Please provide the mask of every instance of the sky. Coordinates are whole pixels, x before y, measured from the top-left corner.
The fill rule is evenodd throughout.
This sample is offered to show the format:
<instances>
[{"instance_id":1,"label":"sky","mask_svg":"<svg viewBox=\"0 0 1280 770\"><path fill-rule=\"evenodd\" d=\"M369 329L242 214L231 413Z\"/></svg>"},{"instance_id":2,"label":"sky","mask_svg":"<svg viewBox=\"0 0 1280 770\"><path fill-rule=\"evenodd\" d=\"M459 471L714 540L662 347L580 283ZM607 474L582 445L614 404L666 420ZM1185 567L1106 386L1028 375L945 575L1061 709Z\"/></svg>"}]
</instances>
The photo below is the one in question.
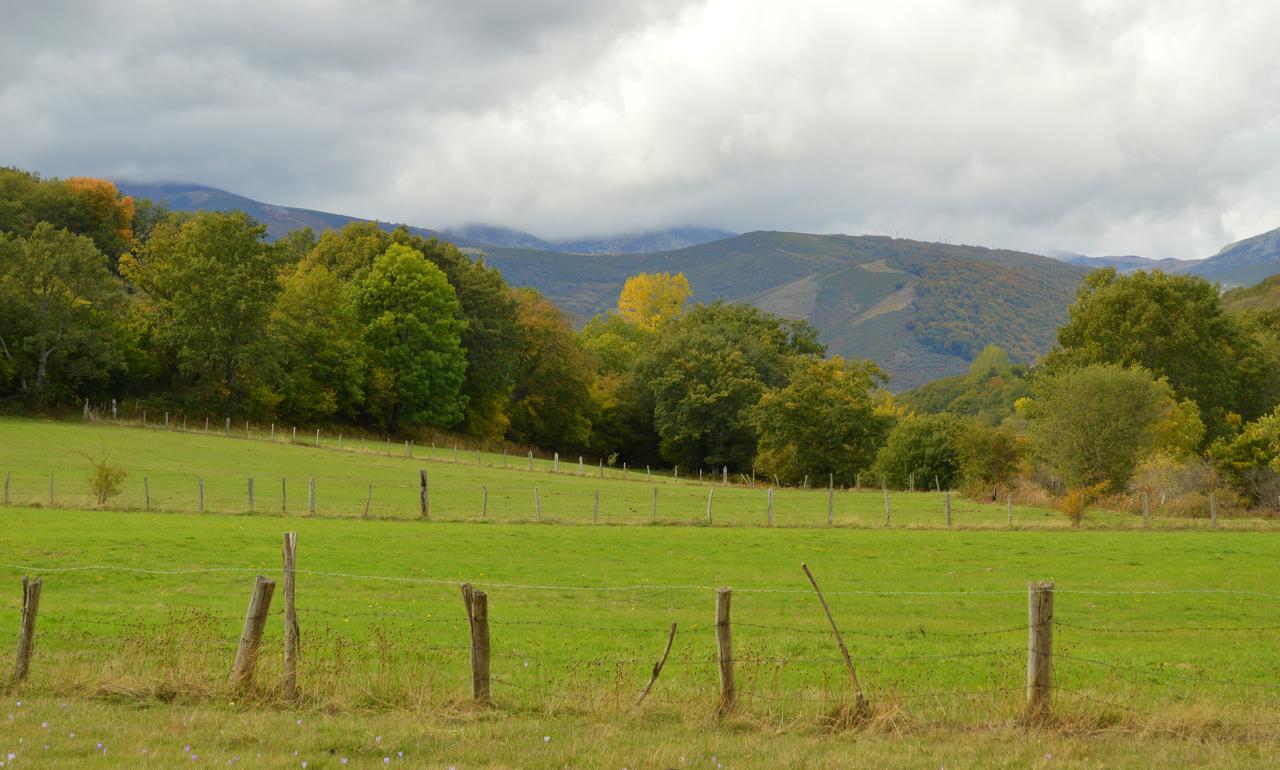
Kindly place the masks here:
<instances>
[{"instance_id":1,"label":"sky","mask_svg":"<svg viewBox=\"0 0 1280 770\"><path fill-rule=\"evenodd\" d=\"M559 239L691 224L743 231L766 229L894 236L1030 250L1191 258L1210 256L1228 242L1280 227L1280 3L1270 1L1021 0L710 0L471 0L467 2L225 1L211 2L0 0L0 162L48 175L204 183L263 201L437 228L487 222Z\"/></svg>"}]
</instances>

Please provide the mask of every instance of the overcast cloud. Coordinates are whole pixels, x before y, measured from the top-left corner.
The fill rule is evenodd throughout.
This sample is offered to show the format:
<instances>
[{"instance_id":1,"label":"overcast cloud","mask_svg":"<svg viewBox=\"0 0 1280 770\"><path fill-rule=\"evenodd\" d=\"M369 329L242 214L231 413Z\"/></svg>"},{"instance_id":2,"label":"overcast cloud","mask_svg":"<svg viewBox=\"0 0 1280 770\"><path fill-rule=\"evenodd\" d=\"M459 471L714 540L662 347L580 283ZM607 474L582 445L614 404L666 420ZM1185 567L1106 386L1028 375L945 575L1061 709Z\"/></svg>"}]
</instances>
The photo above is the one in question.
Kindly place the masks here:
<instances>
[{"instance_id":1,"label":"overcast cloud","mask_svg":"<svg viewBox=\"0 0 1280 770\"><path fill-rule=\"evenodd\" d=\"M1280 226L1280 3L1089 0L1025 2L1018 0L627 2L548 0L444 2L75 2L0 0L0 162L45 173L206 183L261 200L436 227L476 222L510 225L547 237L568 237L679 224L877 234L1044 250L1202 258L1232 240Z\"/></svg>"}]
</instances>

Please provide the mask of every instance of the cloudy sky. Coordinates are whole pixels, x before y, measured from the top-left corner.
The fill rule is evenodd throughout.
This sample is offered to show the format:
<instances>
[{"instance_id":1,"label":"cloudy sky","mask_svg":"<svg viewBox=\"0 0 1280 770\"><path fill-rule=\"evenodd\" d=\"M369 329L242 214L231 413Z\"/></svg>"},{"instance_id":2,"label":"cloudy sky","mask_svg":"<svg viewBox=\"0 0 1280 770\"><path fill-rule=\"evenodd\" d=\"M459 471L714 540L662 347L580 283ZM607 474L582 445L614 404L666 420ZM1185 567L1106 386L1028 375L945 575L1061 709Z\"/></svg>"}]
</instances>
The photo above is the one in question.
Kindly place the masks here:
<instances>
[{"instance_id":1,"label":"cloudy sky","mask_svg":"<svg viewBox=\"0 0 1280 770\"><path fill-rule=\"evenodd\" d=\"M470 0L466 2L180 2L0 0L0 162L54 175L97 175L141 181L191 181L222 187L257 199L434 227L485 221L561 238L688 223L748 229L884 234L1027 249L1206 257L1226 242L1280 226L1280 2L1257 1L993 0L747 0L692 2L677 0Z\"/></svg>"}]
</instances>

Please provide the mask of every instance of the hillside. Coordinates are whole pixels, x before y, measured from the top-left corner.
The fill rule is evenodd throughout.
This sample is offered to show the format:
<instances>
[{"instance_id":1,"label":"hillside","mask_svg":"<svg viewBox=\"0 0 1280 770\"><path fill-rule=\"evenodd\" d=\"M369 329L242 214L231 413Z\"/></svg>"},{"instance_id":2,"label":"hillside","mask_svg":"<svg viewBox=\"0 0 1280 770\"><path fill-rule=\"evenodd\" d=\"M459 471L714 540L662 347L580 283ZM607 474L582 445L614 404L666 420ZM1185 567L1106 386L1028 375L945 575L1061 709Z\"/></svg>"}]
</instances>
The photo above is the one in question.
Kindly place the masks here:
<instances>
[{"instance_id":1,"label":"hillside","mask_svg":"<svg viewBox=\"0 0 1280 770\"><path fill-rule=\"evenodd\" d=\"M1214 256L1193 266L1188 272L1220 283L1225 287L1253 285L1272 275L1280 273L1280 227L1273 230L1227 245Z\"/></svg>"},{"instance_id":2,"label":"hillside","mask_svg":"<svg viewBox=\"0 0 1280 770\"><path fill-rule=\"evenodd\" d=\"M1222 298L1224 306L1231 310L1241 311L1248 310L1274 310L1280 307L1280 275L1274 275L1253 286L1236 288L1226 292Z\"/></svg>"},{"instance_id":3,"label":"hillside","mask_svg":"<svg viewBox=\"0 0 1280 770\"><path fill-rule=\"evenodd\" d=\"M512 285L534 287L582 321L613 307L626 277L639 272L685 272L699 301L723 300L752 303L777 314L813 322L833 354L873 359L890 374L895 391L966 371L969 358L987 344L998 344L1019 361L1029 361L1048 351L1085 268L1028 253L879 237L757 232L711 240L683 248L645 253L588 253L601 249L623 250L652 244L725 235L719 231L691 228L612 238L551 243L515 230L478 226L453 234L421 228L409 228L422 236L446 238L499 268ZM164 201L175 210L243 210L268 225L268 236L274 239L303 226L319 231L362 219L338 214L267 204L217 189L191 184L121 184L124 193ZM521 246L491 245L489 240L515 243Z\"/></svg>"},{"instance_id":4,"label":"hillside","mask_svg":"<svg viewBox=\"0 0 1280 770\"><path fill-rule=\"evenodd\" d=\"M268 204L216 188L190 184L116 182L121 194L163 202L173 211L243 211L267 226L268 237L273 240L280 238L295 230L309 227L317 233L330 229L340 228L349 223L371 221L361 218L308 209ZM409 230L422 237L447 239L461 246L475 246L480 245L460 238L448 237L439 232L410 225ZM397 225L389 223L379 223L386 230L394 229Z\"/></svg>"},{"instance_id":5,"label":"hillside","mask_svg":"<svg viewBox=\"0 0 1280 770\"><path fill-rule=\"evenodd\" d=\"M519 248L579 254L634 254L673 250L731 237L736 233L711 228L683 227L653 231L560 241L547 241L529 233L508 228L484 225L470 225L465 227L445 229L444 236L498 247Z\"/></svg>"},{"instance_id":6,"label":"hillside","mask_svg":"<svg viewBox=\"0 0 1280 770\"><path fill-rule=\"evenodd\" d=\"M537 288L582 319L612 307L627 276L637 272L682 271L688 276L698 301L724 300L750 302L779 315L811 321L833 353L874 359L892 375L892 389L901 390L966 370L969 358L986 344L999 344L1018 360L1028 361L1049 350L1085 269L1027 253L869 236L845 236L771 232L756 232L674 251L626 256L586 256L521 249L485 248L486 261L502 270L510 282Z\"/></svg>"}]
</instances>

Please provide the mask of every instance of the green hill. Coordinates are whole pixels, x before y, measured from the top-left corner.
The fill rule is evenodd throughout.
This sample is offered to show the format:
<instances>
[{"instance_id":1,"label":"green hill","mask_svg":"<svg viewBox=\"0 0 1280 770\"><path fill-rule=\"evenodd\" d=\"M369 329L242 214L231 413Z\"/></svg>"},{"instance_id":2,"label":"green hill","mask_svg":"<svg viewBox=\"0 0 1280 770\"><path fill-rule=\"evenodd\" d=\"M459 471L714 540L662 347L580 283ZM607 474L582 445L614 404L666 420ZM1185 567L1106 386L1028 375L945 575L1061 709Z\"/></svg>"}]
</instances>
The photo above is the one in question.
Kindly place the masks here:
<instances>
[{"instance_id":1,"label":"green hill","mask_svg":"<svg viewBox=\"0 0 1280 770\"><path fill-rule=\"evenodd\" d=\"M1272 275L1256 285L1233 289L1222 295L1223 303L1228 309L1240 311L1247 310L1272 310L1280 308L1280 275Z\"/></svg>"},{"instance_id":2,"label":"green hill","mask_svg":"<svg viewBox=\"0 0 1280 770\"><path fill-rule=\"evenodd\" d=\"M582 319L613 307L626 277L639 272L683 272L689 278L697 301L723 300L749 302L780 315L812 321L833 353L874 359L892 375L892 389L899 390L965 371L972 356L988 344L997 344L1021 362L1033 359L1050 349L1085 268L1026 253L871 236L816 235L778 232L756 232L677 250L652 254L591 256L486 246L484 256L514 284L534 287Z\"/></svg>"}]
</instances>

